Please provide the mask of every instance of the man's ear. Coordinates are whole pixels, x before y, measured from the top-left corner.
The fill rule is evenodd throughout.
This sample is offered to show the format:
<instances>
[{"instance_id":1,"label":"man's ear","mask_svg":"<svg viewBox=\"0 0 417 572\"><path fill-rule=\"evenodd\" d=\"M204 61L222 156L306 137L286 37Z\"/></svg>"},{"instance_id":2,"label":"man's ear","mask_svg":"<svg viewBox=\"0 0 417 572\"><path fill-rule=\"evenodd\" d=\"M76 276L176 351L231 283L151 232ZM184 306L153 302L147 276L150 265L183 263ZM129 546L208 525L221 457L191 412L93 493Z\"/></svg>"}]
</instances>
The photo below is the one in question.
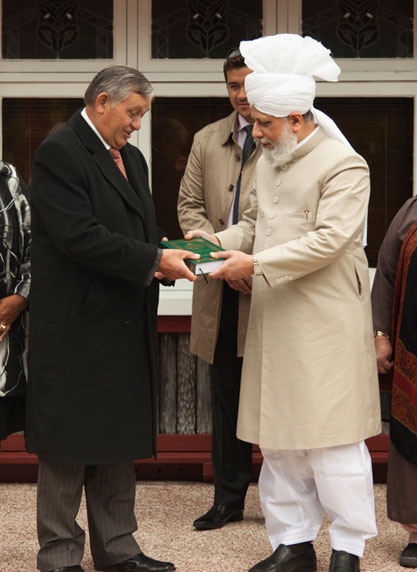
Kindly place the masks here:
<instances>
[{"instance_id":1,"label":"man's ear","mask_svg":"<svg viewBox=\"0 0 417 572\"><path fill-rule=\"evenodd\" d=\"M298 132L301 128L303 124L304 121L301 113L293 112L291 113L290 113L288 117L289 119L289 123L294 133Z\"/></svg>"},{"instance_id":2,"label":"man's ear","mask_svg":"<svg viewBox=\"0 0 417 572\"><path fill-rule=\"evenodd\" d=\"M95 110L99 113L103 113L106 108L109 104L109 100L108 96L106 92L101 92L97 97L95 101Z\"/></svg>"}]
</instances>

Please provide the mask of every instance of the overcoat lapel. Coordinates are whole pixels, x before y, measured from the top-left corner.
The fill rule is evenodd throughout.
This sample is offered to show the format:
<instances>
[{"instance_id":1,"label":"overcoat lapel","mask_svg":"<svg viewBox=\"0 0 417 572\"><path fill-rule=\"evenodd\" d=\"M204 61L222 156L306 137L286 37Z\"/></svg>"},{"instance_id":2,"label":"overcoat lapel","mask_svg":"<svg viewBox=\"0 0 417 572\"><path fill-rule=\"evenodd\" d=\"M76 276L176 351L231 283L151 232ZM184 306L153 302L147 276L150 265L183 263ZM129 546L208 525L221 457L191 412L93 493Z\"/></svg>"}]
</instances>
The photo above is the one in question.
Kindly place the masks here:
<instances>
[{"instance_id":1,"label":"overcoat lapel","mask_svg":"<svg viewBox=\"0 0 417 572\"><path fill-rule=\"evenodd\" d=\"M124 162L128 177L130 186L138 197L141 202L143 211L145 215L146 222L151 221L151 217L155 217L154 203L149 189L149 185L147 175L147 168L146 164L140 165L140 169L137 164L132 166L132 161L138 162L137 152L133 154L131 145L127 144L124 148L121 149L121 154Z\"/></svg>"},{"instance_id":2,"label":"overcoat lapel","mask_svg":"<svg viewBox=\"0 0 417 572\"><path fill-rule=\"evenodd\" d=\"M133 189L129 183L115 166L108 152L100 140L80 114L75 114L68 122L78 134L87 150L91 153L93 158L103 175L121 196L127 204L139 214L145 227L147 226L146 221L146 211L143 204L138 195Z\"/></svg>"}]
</instances>

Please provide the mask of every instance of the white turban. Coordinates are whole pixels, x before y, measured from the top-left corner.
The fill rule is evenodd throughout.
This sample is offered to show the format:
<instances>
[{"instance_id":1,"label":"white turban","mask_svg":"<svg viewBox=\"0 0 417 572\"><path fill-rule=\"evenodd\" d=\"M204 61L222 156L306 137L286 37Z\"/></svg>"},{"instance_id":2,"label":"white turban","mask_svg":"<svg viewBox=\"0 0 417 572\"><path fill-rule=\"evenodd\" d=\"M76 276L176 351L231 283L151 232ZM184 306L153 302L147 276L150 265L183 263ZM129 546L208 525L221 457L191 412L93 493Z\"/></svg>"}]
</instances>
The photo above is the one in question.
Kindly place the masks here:
<instances>
[{"instance_id":1,"label":"white turban","mask_svg":"<svg viewBox=\"0 0 417 572\"><path fill-rule=\"evenodd\" d=\"M336 82L341 70L332 57L329 50L319 42L310 37L304 37L294 34L280 34L272 36L266 36L250 41L241 41L240 46L240 51L245 60L245 64L254 71L245 77L245 88L249 104L263 113L279 117L286 117L292 112L298 112L304 114L311 109L315 121L324 131L328 136L341 141L350 147L350 144L332 119L322 112L313 107L316 91L315 78Z\"/></svg>"}]
</instances>

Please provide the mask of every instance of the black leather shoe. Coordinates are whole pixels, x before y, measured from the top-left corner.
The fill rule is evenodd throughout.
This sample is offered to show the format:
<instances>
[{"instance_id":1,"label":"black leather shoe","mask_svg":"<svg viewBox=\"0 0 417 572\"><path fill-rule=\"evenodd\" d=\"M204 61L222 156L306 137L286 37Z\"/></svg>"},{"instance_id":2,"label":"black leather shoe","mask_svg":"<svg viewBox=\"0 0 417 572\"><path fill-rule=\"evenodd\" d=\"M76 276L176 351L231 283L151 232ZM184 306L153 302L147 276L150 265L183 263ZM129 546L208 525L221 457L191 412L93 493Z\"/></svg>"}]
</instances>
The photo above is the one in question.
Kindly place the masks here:
<instances>
[{"instance_id":1,"label":"black leather shoe","mask_svg":"<svg viewBox=\"0 0 417 572\"><path fill-rule=\"evenodd\" d=\"M142 553L140 553L123 562L103 569L104 572L168 572L173 571L176 569L173 563L168 562L158 561L147 556Z\"/></svg>"},{"instance_id":2,"label":"black leather shoe","mask_svg":"<svg viewBox=\"0 0 417 572\"><path fill-rule=\"evenodd\" d=\"M84 572L84 570L78 565L71 565L73 566L68 566L52 569L54 570L48 571L51 572Z\"/></svg>"},{"instance_id":3,"label":"black leather shoe","mask_svg":"<svg viewBox=\"0 0 417 572\"><path fill-rule=\"evenodd\" d=\"M229 522L239 521L243 520L243 510L234 508L226 505L213 505L213 507L205 514L194 521L193 526L199 530L206 530L217 529L222 527Z\"/></svg>"},{"instance_id":4,"label":"black leather shoe","mask_svg":"<svg viewBox=\"0 0 417 572\"><path fill-rule=\"evenodd\" d=\"M351 554L347 552L343 551L332 550L332 554L330 563L329 572L360 572L359 563L359 557Z\"/></svg>"},{"instance_id":5,"label":"black leather shoe","mask_svg":"<svg viewBox=\"0 0 417 572\"><path fill-rule=\"evenodd\" d=\"M404 567L417 568L417 543L409 543L401 553L399 561L400 565Z\"/></svg>"},{"instance_id":6,"label":"black leather shoe","mask_svg":"<svg viewBox=\"0 0 417 572\"><path fill-rule=\"evenodd\" d=\"M292 545L279 545L272 555L251 568L248 572L315 572L317 569L317 561L315 551L311 542L305 542Z\"/></svg>"}]
</instances>

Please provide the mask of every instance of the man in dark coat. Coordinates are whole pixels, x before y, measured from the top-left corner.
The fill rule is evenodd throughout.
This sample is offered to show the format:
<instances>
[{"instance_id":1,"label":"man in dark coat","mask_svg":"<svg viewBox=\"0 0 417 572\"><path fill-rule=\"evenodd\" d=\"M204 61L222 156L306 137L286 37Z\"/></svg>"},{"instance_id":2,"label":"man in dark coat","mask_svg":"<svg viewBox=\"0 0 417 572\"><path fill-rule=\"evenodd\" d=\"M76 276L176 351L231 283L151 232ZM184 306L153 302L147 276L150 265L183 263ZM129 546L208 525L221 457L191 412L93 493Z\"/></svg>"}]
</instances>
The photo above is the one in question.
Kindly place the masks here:
<instances>
[{"instance_id":1,"label":"man in dark coat","mask_svg":"<svg viewBox=\"0 0 417 572\"><path fill-rule=\"evenodd\" d=\"M86 534L76 522L83 486L86 495L91 551L96 569L112 572L162 572L176 569L173 564L144 556L133 536L137 526L134 514L135 484L134 460L156 454L157 329L158 279L195 278L183 260L194 255L184 251L159 249L161 234L157 226L144 157L139 150L127 142L132 133L140 128L142 117L151 107L152 86L139 71L123 66L112 66L103 70L93 79L84 96L85 108L70 119L68 124L45 140L35 154L30 192L33 227L32 256L33 272L31 298L30 342L26 448L39 456L38 497L38 535L40 548L36 565L43 572L80 572ZM121 151L125 175L113 158L114 150Z\"/></svg>"}]
</instances>

